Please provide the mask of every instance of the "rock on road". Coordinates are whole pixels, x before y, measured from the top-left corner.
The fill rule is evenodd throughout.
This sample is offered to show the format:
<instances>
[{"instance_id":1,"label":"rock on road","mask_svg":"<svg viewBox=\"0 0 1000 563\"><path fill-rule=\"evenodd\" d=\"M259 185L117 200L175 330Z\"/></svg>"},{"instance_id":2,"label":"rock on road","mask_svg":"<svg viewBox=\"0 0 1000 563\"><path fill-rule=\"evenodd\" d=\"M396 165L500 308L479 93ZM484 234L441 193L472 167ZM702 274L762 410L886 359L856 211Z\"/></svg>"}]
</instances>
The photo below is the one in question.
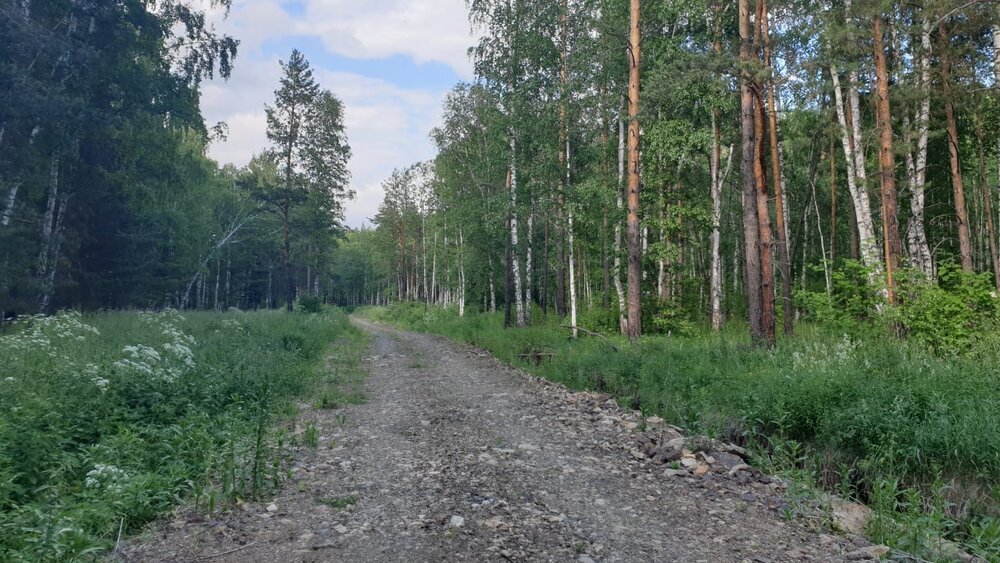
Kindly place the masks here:
<instances>
[{"instance_id":1,"label":"rock on road","mask_svg":"<svg viewBox=\"0 0 1000 563\"><path fill-rule=\"evenodd\" d=\"M272 500L247 505L211 519L189 508L121 550L119 558L128 561L317 562L322 561L425 562L443 561L708 562L842 561L866 559L867 544L822 531L817 518L782 518L789 512L779 480L736 478L726 467L683 471L680 464L658 464L637 450L638 414L620 409L600 394L572 392L503 366L483 351L435 336L401 332L354 318L354 322L374 335L364 391L368 402L332 411L306 411L321 433L319 448L297 450L293 475Z\"/></svg>"}]
</instances>

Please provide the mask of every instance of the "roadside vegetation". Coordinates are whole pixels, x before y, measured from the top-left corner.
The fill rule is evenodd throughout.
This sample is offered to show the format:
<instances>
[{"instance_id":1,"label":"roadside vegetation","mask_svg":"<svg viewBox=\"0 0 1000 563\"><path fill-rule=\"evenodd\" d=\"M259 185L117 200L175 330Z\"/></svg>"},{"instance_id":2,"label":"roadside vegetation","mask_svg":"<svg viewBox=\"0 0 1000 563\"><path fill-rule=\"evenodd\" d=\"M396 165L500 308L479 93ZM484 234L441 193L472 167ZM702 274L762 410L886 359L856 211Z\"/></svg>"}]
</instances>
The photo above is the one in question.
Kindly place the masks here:
<instances>
[{"instance_id":1,"label":"roadside vegetation","mask_svg":"<svg viewBox=\"0 0 1000 563\"><path fill-rule=\"evenodd\" d=\"M612 394L622 403L696 432L721 437L752 448L763 467L868 504L876 513L868 528L873 540L935 560L948 560L940 540L945 537L990 560L1000 560L1000 398L996 368L1000 363L1000 341L995 323L948 347L937 347L939 328L952 339L970 333L948 327L975 318L980 324L996 322L996 304L985 285L986 301L992 310L966 313L950 304L967 302L944 284L913 289L911 306L859 321L863 296L833 294L858 305L858 310L847 310L845 300L811 309L824 320L801 323L795 337L780 340L773 351L746 346L745 325L732 321L718 334L680 314L684 331L646 336L631 344L621 336L571 338L564 319L534 311L535 326L505 331L503 315L469 313L460 318L457 309L406 303L362 310L368 317L409 329L437 333L485 348L501 360L572 388L598 390ZM604 314L582 317L582 326L605 332ZM909 340L895 338L882 323L910 328ZM966 293L976 282L965 278L953 287Z\"/></svg>"},{"instance_id":2,"label":"roadside vegetation","mask_svg":"<svg viewBox=\"0 0 1000 563\"><path fill-rule=\"evenodd\" d=\"M364 337L338 309L309 314L301 312L155 313L129 312L85 314L65 312L49 317L21 318L0 336L0 540L0 560L14 562L94 560L118 541L184 500L192 500L206 511L218 511L238 501L257 499L281 483L286 475L287 446L297 438L283 422L296 419L296 398L310 400L313 389L332 396L340 379L355 380Z\"/></svg>"}]
</instances>

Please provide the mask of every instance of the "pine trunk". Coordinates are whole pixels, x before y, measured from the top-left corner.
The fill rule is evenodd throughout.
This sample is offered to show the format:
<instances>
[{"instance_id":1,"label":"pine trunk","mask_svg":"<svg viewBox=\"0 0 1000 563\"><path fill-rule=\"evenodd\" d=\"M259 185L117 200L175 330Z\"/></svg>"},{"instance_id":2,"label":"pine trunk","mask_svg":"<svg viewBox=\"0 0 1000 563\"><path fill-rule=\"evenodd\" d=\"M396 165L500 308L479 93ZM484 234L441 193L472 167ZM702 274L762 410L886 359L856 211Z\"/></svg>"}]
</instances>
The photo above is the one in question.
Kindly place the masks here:
<instances>
[{"instance_id":1,"label":"pine trunk","mask_svg":"<svg viewBox=\"0 0 1000 563\"><path fill-rule=\"evenodd\" d=\"M748 318L752 343L765 341L762 322L761 266L756 198L756 184L754 175L755 161L755 139L754 96L749 72L744 69L740 77L741 127L741 172L744 243L744 271ZM739 0L740 59L745 68L754 60L751 40L751 24L749 0Z\"/></svg>"},{"instance_id":2,"label":"pine trunk","mask_svg":"<svg viewBox=\"0 0 1000 563\"><path fill-rule=\"evenodd\" d=\"M959 250L962 268L968 272L974 271L972 260L972 250L968 214L965 197L959 150L959 141L951 80L951 56L949 48L950 35L943 21L939 26L939 33L943 46L940 55L940 66L942 81L944 85L944 101L949 153L950 170L954 199L954 204L958 229Z\"/></svg>"},{"instance_id":3,"label":"pine trunk","mask_svg":"<svg viewBox=\"0 0 1000 563\"><path fill-rule=\"evenodd\" d=\"M640 71L640 0L630 0L630 29L629 44L630 48L629 67L630 71L628 88L629 94L628 168L628 188L627 237L628 259L628 321L627 332L630 339L637 339L641 334L641 251L639 209L640 202L639 139L640 132L639 113Z\"/></svg>"},{"instance_id":4,"label":"pine trunk","mask_svg":"<svg viewBox=\"0 0 1000 563\"><path fill-rule=\"evenodd\" d=\"M876 74L876 126L879 131L879 163L885 267L887 287L887 296L890 304L895 303L895 294L894 275L898 269L902 248L898 225L898 207L895 183L895 164L893 148L893 134L889 93L889 78L883 36L884 21L881 14L876 14L872 20L873 49Z\"/></svg>"},{"instance_id":5,"label":"pine trunk","mask_svg":"<svg viewBox=\"0 0 1000 563\"><path fill-rule=\"evenodd\" d=\"M786 223L785 201L780 154L776 105L777 90L771 59L769 28L769 16L766 0L758 0L762 3L761 14L761 23L764 46L764 59L768 80L768 109L770 152L772 168L772 180L775 197L776 213L776 229L779 264L782 280L783 328L785 335L793 334L793 306L791 286L791 270Z\"/></svg>"}]
</instances>

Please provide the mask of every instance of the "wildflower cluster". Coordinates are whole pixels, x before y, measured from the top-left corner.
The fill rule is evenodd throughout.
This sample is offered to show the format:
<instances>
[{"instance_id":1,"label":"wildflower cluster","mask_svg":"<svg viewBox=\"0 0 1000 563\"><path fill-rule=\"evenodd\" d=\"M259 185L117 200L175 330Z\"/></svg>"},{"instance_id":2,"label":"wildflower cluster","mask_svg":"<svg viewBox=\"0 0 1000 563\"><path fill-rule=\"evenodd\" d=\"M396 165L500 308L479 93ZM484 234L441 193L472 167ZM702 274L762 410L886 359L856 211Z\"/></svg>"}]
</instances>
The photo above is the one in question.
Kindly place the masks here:
<instances>
[{"instance_id":1,"label":"wildflower cluster","mask_svg":"<svg viewBox=\"0 0 1000 563\"><path fill-rule=\"evenodd\" d=\"M113 493L121 493L129 477L125 471L113 465L97 463L92 470L87 472L84 484L88 489L103 489Z\"/></svg>"},{"instance_id":2,"label":"wildflower cluster","mask_svg":"<svg viewBox=\"0 0 1000 563\"><path fill-rule=\"evenodd\" d=\"M181 375L195 368L194 354L193 349L196 344L195 338L178 327L186 319L174 310L167 310L158 314L142 313L140 318L143 324L159 329L165 340L156 347L141 344L125 346L122 351L125 357L112 364L123 372L168 382L176 381Z\"/></svg>"},{"instance_id":3,"label":"wildflower cluster","mask_svg":"<svg viewBox=\"0 0 1000 563\"><path fill-rule=\"evenodd\" d=\"M0 346L17 356L22 356L29 353L43 353L55 357L57 347L72 342L85 342L89 336L96 336L100 334L96 328L83 322L81 314L76 311L65 311L53 316L36 315L21 318L14 325L10 334L0 337Z\"/></svg>"}]
</instances>

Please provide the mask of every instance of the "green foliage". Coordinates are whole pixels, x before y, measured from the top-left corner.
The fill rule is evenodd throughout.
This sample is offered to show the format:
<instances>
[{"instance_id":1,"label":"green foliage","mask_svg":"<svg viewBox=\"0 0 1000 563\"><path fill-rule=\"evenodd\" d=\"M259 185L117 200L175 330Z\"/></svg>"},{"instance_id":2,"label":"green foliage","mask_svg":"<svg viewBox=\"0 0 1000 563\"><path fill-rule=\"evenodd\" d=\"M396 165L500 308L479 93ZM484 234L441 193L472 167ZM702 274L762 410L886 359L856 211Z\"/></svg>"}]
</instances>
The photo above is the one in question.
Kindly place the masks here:
<instances>
[{"instance_id":1,"label":"green foliage","mask_svg":"<svg viewBox=\"0 0 1000 563\"><path fill-rule=\"evenodd\" d=\"M321 312L323 308L323 303L321 297L310 295L304 295L297 299L295 308L297 312L308 314L316 314Z\"/></svg>"},{"instance_id":2,"label":"green foliage","mask_svg":"<svg viewBox=\"0 0 1000 563\"><path fill-rule=\"evenodd\" d=\"M906 335L924 344L931 350L940 355L955 355L989 343L997 344L997 330L1000 326L1000 301L997 297L992 278L989 274L976 274L965 272L953 263L946 263L939 266L938 283L930 283L914 272L907 272L908 276L901 281L899 292L899 305L895 307L889 316L893 321L898 322Z\"/></svg>"},{"instance_id":3,"label":"green foliage","mask_svg":"<svg viewBox=\"0 0 1000 563\"><path fill-rule=\"evenodd\" d=\"M354 332L341 312L305 316L274 313L180 314L169 310L162 313L116 313L82 316L76 313L22 319L0 338L0 362L7 367L0 383L0 561L77 561L114 543L120 526L127 532L137 530L187 497L213 510L241 499L254 499L283 480L283 434L273 428L283 404L312 385L321 373L316 367L329 342Z\"/></svg>"},{"instance_id":4,"label":"green foliage","mask_svg":"<svg viewBox=\"0 0 1000 563\"><path fill-rule=\"evenodd\" d=\"M841 493L877 503L885 483L896 480L894 499L909 498L905 509L895 505L879 511L897 532L885 531L881 538L919 528L920 532L965 543L988 554L996 546L997 501L981 491L1000 490L1000 400L995 392L995 366L1000 354L990 342L974 343L967 354L944 358L929 352L920 341L901 341L881 331L867 331L863 337L840 336L832 339L828 331L802 324L795 339L780 340L776 351L749 349L740 326L727 327L721 334L684 338L645 337L633 346L617 336L610 337L620 351L615 353L604 340L582 336L574 342L554 318L529 328L503 331L500 315L471 315L464 318L443 310L435 315L417 315L411 305L363 311L368 315L412 329L433 331L486 348L501 360L576 389L596 389L613 394L622 403L696 431L733 440L754 449L775 472L791 469ZM592 312L581 319L599 319L603 326L618 322L614 316ZM536 362L525 352L540 351L553 354L552 362ZM948 502L941 502L933 484L945 481ZM934 511L919 510L939 502Z\"/></svg>"}]
</instances>

